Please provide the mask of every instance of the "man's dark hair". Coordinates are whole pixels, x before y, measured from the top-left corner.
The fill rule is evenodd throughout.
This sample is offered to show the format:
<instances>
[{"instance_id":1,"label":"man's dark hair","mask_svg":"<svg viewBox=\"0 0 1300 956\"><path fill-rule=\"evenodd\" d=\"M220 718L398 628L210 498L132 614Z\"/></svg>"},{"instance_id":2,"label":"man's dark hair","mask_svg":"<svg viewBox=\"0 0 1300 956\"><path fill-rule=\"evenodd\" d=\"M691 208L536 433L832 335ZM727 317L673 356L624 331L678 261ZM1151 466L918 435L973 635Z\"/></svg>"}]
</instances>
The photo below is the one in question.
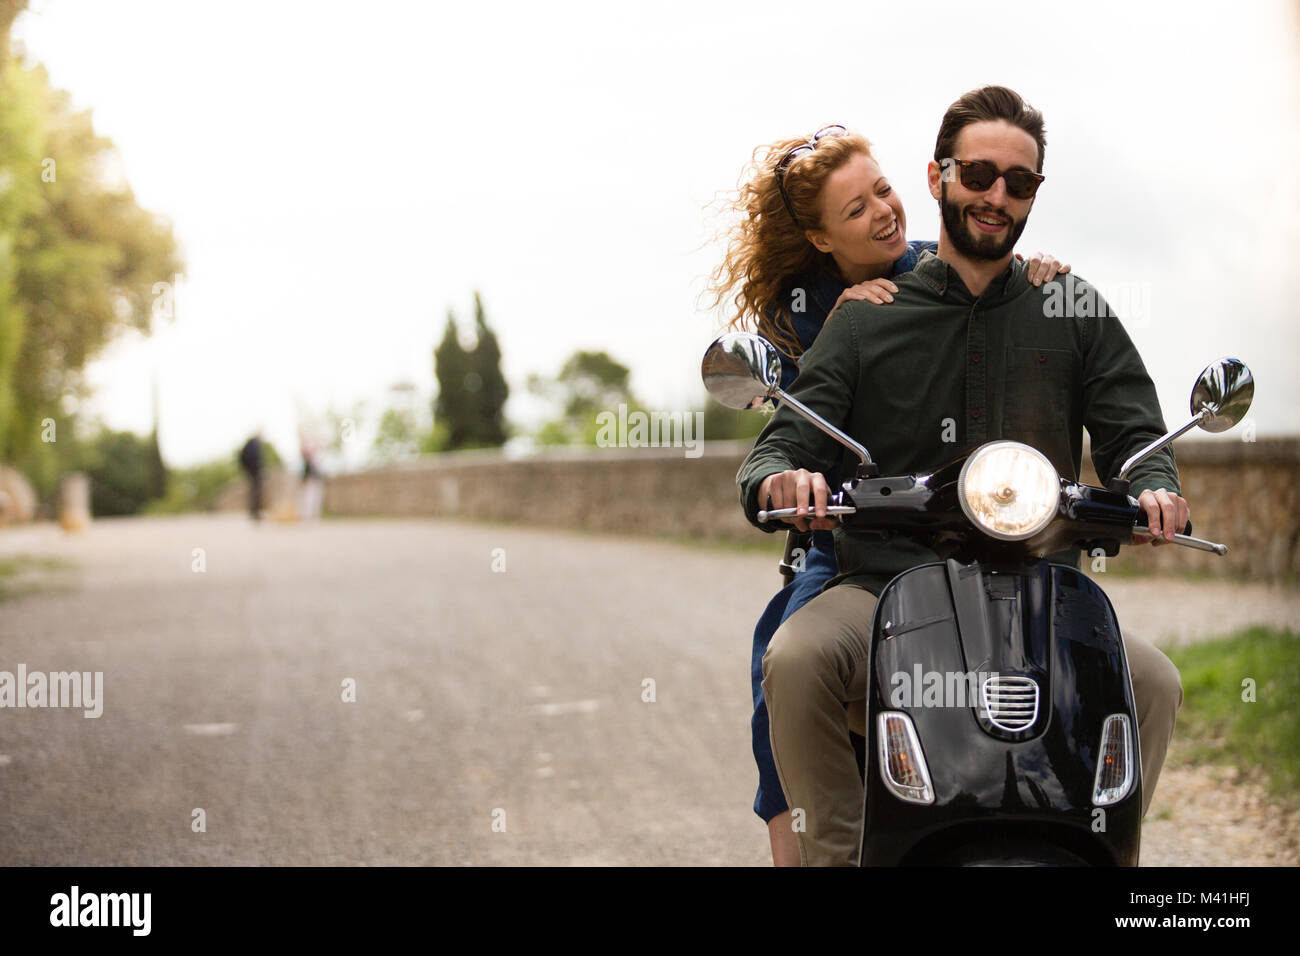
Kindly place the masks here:
<instances>
[{"instance_id":1,"label":"man's dark hair","mask_svg":"<svg viewBox=\"0 0 1300 956\"><path fill-rule=\"evenodd\" d=\"M959 133L967 126L977 122L1003 120L1025 131L1034 139L1038 147L1038 159L1036 172L1042 172L1046 141L1043 116L1039 111L1030 106L1013 90L1000 86L986 86L966 93L954 102L944 114L936 142L934 161L939 162L952 156Z\"/></svg>"}]
</instances>

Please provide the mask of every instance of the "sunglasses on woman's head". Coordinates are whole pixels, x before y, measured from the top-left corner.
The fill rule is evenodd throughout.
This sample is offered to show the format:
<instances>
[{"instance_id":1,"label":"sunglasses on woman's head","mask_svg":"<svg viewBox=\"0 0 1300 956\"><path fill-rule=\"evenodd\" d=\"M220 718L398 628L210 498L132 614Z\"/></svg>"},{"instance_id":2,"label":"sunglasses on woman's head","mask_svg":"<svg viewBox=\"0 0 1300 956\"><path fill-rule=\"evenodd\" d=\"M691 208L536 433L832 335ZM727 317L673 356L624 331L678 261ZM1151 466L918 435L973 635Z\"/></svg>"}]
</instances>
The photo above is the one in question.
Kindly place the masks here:
<instances>
[{"instance_id":1,"label":"sunglasses on woman's head","mask_svg":"<svg viewBox=\"0 0 1300 956\"><path fill-rule=\"evenodd\" d=\"M785 189L784 180L789 167L798 157L815 151L816 145L821 139L845 135L849 132L843 125L830 125L817 131L808 142L792 149L783 156L774 171L779 191L786 209L796 226L802 228L793 208Z\"/></svg>"},{"instance_id":2,"label":"sunglasses on woman's head","mask_svg":"<svg viewBox=\"0 0 1300 956\"><path fill-rule=\"evenodd\" d=\"M955 158L944 162L956 166L961 184L969 190L981 192L990 189L999 177L1004 178L1007 193L1014 198L1022 200L1033 198L1037 189L1045 179L1043 175L1022 169L1000 170L990 161L963 161Z\"/></svg>"}]
</instances>

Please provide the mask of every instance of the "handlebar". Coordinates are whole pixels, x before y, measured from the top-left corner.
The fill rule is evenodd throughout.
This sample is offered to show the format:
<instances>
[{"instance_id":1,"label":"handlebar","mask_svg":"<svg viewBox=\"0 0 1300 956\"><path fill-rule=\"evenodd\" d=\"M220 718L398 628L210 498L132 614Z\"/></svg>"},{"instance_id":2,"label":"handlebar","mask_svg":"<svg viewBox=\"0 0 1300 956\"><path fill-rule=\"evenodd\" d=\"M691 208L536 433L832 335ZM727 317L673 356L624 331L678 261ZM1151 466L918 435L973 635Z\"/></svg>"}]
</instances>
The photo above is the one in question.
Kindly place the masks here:
<instances>
[{"instance_id":1,"label":"handlebar","mask_svg":"<svg viewBox=\"0 0 1300 956\"><path fill-rule=\"evenodd\" d=\"M1221 556L1226 555L1228 550L1226 545L1194 537L1181 533L1175 535L1172 543L1186 547L1211 553ZM757 511L758 520L763 523L772 520L799 516L797 507ZM826 517L852 514L856 513L857 507L850 505L841 505L827 504L826 509ZM1136 525L1132 530L1133 534L1140 537L1157 538L1146 525ZM810 505L802 517L813 520L817 517L814 508ZM1185 528L1189 532L1191 527L1190 521Z\"/></svg>"}]
</instances>

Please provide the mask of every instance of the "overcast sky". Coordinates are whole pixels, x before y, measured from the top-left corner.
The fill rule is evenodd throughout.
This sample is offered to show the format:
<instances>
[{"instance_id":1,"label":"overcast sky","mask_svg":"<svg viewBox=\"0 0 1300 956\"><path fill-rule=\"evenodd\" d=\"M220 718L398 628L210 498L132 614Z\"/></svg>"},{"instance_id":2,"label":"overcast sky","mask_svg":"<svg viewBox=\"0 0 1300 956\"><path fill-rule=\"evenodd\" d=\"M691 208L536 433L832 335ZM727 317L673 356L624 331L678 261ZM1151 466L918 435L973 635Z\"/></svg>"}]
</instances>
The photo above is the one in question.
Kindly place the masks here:
<instances>
[{"instance_id":1,"label":"overcast sky","mask_svg":"<svg viewBox=\"0 0 1300 956\"><path fill-rule=\"evenodd\" d=\"M477 288L502 343L512 419L527 424L546 411L523 390L528 373L553 374L576 348L604 349L633 368L633 390L654 408L683 409L702 400L698 359L722 323L697 300L722 250L709 240L722 224L705 206L735 181L756 145L839 122L867 134L908 209L909 239L937 237L938 212L924 185L940 115L961 92L989 82L1013 86L1046 115L1046 178L1019 250L1049 249L1097 285L1147 289L1146 312L1129 327L1159 388L1166 419L1183 418L1193 377L1209 360L1231 353L1250 363L1258 384L1253 416L1260 434L1300 433L1300 336L1293 279L1300 233L1300 6L1293 0L1252 3L766 3L606 3L224 2L33 0L14 35L117 145L140 203L172 221L188 267L177 291L177 319L150 339L125 338L91 368L98 412L115 427L149 430L153 375L160 379L163 456L177 466L225 454L261 422L281 451L296 452L296 412L365 400L376 414L397 382L413 382L424 399L433 391L432 353L451 307L465 323Z\"/></svg>"}]
</instances>

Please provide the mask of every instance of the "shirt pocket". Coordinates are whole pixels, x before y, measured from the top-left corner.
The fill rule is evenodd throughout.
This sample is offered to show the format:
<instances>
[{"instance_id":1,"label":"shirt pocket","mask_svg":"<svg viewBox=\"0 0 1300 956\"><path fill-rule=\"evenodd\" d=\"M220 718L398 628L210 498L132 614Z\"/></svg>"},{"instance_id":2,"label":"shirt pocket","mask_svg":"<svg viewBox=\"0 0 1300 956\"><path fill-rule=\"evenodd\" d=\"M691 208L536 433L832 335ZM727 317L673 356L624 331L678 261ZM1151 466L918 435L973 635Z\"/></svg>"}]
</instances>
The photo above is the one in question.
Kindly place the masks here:
<instances>
[{"instance_id":1,"label":"shirt pocket","mask_svg":"<svg viewBox=\"0 0 1300 956\"><path fill-rule=\"evenodd\" d=\"M1077 393L1076 354L1069 350L1035 347L1013 347L1008 350L1005 389L1003 438L1022 441L1045 433L1062 435L1068 427L1073 396Z\"/></svg>"}]
</instances>

